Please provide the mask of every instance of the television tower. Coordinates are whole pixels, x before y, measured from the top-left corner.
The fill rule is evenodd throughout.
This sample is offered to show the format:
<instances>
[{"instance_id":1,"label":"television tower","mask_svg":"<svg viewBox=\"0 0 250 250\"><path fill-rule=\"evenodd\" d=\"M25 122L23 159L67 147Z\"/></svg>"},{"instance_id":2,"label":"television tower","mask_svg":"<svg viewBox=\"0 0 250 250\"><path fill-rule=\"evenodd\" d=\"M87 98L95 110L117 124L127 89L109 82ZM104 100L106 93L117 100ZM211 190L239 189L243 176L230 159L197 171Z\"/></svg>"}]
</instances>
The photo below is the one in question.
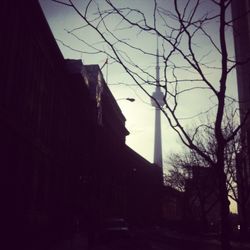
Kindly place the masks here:
<instances>
[{"instance_id":1,"label":"television tower","mask_svg":"<svg viewBox=\"0 0 250 250\"><path fill-rule=\"evenodd\" d=\"M158 38L157 36L157 41L156 60L156 86L155 90L152 95L157 101L159 103L157 104L154 100L153 98L152 100L152 104L155 108L155 129L154 148L154 163L160 167L162 167L163 166L162 161L162 154L161 125L161 111L158 105L158 104L161 106L161 108L164 104L163 98L164 96L162 92L161 93L160 82L160 74L159 57L158 42Z\"/></svg>"}]
</instances>

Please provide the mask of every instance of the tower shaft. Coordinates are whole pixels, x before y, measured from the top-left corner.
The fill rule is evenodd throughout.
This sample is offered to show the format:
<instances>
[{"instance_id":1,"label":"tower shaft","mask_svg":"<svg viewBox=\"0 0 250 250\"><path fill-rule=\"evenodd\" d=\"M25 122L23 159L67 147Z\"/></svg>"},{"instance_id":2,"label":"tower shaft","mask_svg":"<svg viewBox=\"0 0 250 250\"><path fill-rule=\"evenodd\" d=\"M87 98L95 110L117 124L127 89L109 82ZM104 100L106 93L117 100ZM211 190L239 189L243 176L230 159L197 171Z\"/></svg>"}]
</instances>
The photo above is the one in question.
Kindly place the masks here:
<instances>
[{"instance_id":1,"label":"tower shaft","mask_svg":"<svg viewBox=\"0 0 250 250\"><path fill-rule=\"evenodd\" d=\"M156 103L152 104L155 106L155 129L154 148L154 163L161 167L162 167L162 143L161 136L162 138L161 131L161 111L159 107ZM160 105L163 105L163 93L161 92L160 83L160 70L159 59L158 42L158 38L157 36L157 41L156 60L156 88L154 94L153 92L153 96L157 101Z\"/></svg>"},{"instance_id":2,"label":"tower shaft","mask_svg":"<svg viewBox=\"0 0 250 250\"><path fill-rule=\"evenodd\" d=\"M161 167L162 167L162 148L161 131L161 110L159 108L155 108L155 130L154 147L154 163Z\"/></svg>"}]
</instances>

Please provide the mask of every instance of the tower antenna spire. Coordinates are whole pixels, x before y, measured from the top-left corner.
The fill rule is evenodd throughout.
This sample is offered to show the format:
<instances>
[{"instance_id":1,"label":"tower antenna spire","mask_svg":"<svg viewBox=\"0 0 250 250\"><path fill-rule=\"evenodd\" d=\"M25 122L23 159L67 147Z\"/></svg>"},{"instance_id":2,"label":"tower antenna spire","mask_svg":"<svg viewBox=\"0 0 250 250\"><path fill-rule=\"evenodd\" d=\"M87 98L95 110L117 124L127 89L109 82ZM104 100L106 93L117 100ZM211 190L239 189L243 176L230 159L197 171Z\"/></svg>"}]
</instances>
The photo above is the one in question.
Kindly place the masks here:
<instances>
[{"instance_id":1,"label":"tower antenna spire","mask_svg":"<svg viewBox=\"0 0 250 250\"><path fill-rule=\"evenodd\" d=\"M159 57L159 43L158 34L156 37L157 48L156 46L156 89L159 85L160 87L160 72Z\"/></svg>"}]
</instances>

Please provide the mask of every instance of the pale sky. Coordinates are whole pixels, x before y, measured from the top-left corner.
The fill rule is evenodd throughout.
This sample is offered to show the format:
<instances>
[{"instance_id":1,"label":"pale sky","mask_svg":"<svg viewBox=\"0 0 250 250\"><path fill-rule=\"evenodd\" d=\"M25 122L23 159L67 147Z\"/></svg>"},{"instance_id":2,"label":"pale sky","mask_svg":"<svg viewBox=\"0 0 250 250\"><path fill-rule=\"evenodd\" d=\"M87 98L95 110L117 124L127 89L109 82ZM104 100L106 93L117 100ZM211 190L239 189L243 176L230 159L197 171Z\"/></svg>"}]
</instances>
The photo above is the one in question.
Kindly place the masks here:
<instances>
[{"instance_id":1,"label":"pale sky","mask_svg":"<svg viewBox=\"0 0 250 250\"><path fill-rule=\"evenodd\" d=\"M152 163L153 159L154 135L154 109L151 105L150 100L124 71L118 64L110 64L103 68L103 74L122 111L126 118L126 126L130 133L126 140L126 144L136 151ZM53 2L50 0L39 0L43 9L51 29L65 59L67 58L82 59L84 64L98 64L102 66L107 58L106 55L92 53L93 51L86 43L97 46L106 51L110 51L106 44L98 44L100 40L98 34L88 27L75 32L77 37L71 36L67 31L80 26L84 24L81 19L72 9ZM191 94L187 92L181 96L181 105L179 105L178 112L179 117L184 118L181 122L187 127L191 127L198 120L194 117L198 114L203 112L214 105L214 100L208 91L195 90ZM149 52L155 53L156 49L156 37L151 34L138 35L134 33L129 29L124 30L122 25L118 26L117 19L112 16L107 21L118 34L125 39L130 38L134 46L137 46ZM168 155L172 152L176 152L182 150L182 145L177 135L169 126L166 119L162 114L162 141L163 157L165 172L168 167L166 163ZM214 67L220 63L217 59L215 50L209 47L209 43L204 36L199 36L196 42L198 55L209 64ZM150 22L153 21L152 16L153 10L152 1L148 0L139 0L119 1L113 1L125 7L129 5L144 12L146 17L151 16ZM151 74L155 76L155 72L156 58L135 53L131 55L131 59ZM237 91L235 70L229 77L228 95L237 98ZM218 83L219 75L215 68L210 68L205 71L207 76L212 82ZM212 37L217 41L218 25L214 23L209 25L209 31ZM229 55L234 57L233 38L230 29L227 38L229 42ZM193 72L181 69L178 73L183 79L192 78ZM210 1L203 1L202 10L214 11ZM122 98L133 97L136 101L131 103ZM73 2L80 5L87 2L77 0ZM160 60L161 72L161 77L163 74L163 62ZM166 1L160 0L159 2L165 8ZM89 9L93 8L92 13L96 11L93 4ZM151 87L147 89L153 92L155 87ZM159 47L160 53L163 53L163 48ZM80 41L76 38L79 37L85 42ZM178 62L178 55L176 55L176 61ZM159 29L164 29L163 24ZM102 0L96 0L99 4ZM187 86L193 85L190 82ZM160 20L157 23L162 24ZM202 14L201 11L197 14ZM70 46L73 50L67 47ZM185 90L185 83L183 87Z\"/></svg>"},{"instance_id":2,"label":"pale sky","mask_svg":"<svg viewBox=\"0 0 250 250\"><path fill-rule=\"evenodd\" d=\"M128 145L152 163L153 158L154 128L154 109L151 105L151 101L135 84L119 66L113 64L103 69L103 75L123 112L127 120L126 126L130 133L126 141ZM83 52L92 52L86 45L67 33L66 31L82 25L82 20L76 15L72 9L50 1L51 0L40 0L40 2L52 31L65 58L69 58L82 59L84 64L98 64L102 66L106 59L106 56L101 54L88 54ZM209 93L198 91L189 95L183 95L185 105L180 106L179 111L179 116L185 118L192 117L201 112L207 109L207 107L213 105L213 99L209 97ZM165 117L162 116L163 156L163 160L167 160L167 156L170 152L174 152L181 149L182 146L175 132L169 127ZM144 35L141 40L135 40L134 44L154 53L156 49L156 39L152 34L147 37ZM123 3L125 7L129 2L133 3L133 7L140 9L147 15L152 15L152 0L141 1L116 1L120 4ZM91 44L96 44L99 40L97 34L92 30L87 28L76 34L82 39ZM136 55L133 59L138 61L144 67L154 75L156 58L152 57L140 57ZM229 90L234 97L237 97L236 80L234 71L230 79L232 83ZM191 127L194 119L184 119L184 123ZM131 103L121 98L131 97L137 100ZM218 75L214 71L208 72L215 80ZM125 36L134 36L131 32L126 30ZM70 49L63 45L62 42L70 46L78 51ZM216 33L216 25L210 29L212 33ZM205 0L203 8L209 8ZM185 77L189 77L190 73L185 72ZM114 23L115 26L117 20L108 20ZM84 3L84 1L74 1L77 3ZM205 48L206 42L204 39L203 45ZM233 39L229 32L229 39ZM213 54L207 56L212 58ZM233 53L233 46L230 51ZM105 45L100 45L106 49ZM199 49L203 50L203 46ZM151 87L152 91L155 89ZM124 31L121 35L124 35Z\"/></svg>"},{"instance_id":3,"label":"pale sky","mask_svg":"<svg viewBox=\"0 0 250 250\"><path fill-rule=\"evenodd\" d=\"M126 144L142 155L144 157L151 162L153 161L154 125L154 109L151 105L151 101L131 80L121 69L121 68L113 65L109 65L108 68L104 66L103 74L122 111L126 118L126 126L130 133L130 134L126 139ZM77 26L75 22L79 21L77 17L71 13L70 9L59 5L48 0L39 0L44 11L51 29L56 39L62 41L66 44L70 44L71 47L79 50L86 51L85 46L78 41L67 34L64 29L70 29ZM98 64L102 66L106 59L106 55L90 55L74 51L62 45L62 42L57 42L63 54L64 58L69 58L82 59L84 64ZM171 148L178 147L177 139L171 129L167 126L166 121L163 120L162 124L163 144L163 156L167 154L168 146L170 144L166 142L171 140ZM93 32L89 32L85 35L94 43L96 42L96 36ZM155 70L155 59L154 57L150 63L151 70ZM134 98L135 102L132 103L122 99L127 97ZM156 44L148 44L155 50L156 50Z\"/></svg>"}]
</instances>

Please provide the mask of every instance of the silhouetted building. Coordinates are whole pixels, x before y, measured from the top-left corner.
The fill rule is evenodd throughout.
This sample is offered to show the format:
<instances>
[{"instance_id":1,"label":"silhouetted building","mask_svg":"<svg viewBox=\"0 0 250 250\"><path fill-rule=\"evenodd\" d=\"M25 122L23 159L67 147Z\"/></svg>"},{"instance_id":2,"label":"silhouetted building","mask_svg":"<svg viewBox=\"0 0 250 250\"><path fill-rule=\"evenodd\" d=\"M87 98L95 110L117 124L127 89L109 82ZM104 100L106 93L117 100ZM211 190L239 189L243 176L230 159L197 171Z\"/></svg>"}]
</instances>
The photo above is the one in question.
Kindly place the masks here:
<instances>
[{"instance_id":1,"label":"silhouetted building","mask_svg":"<svg viewBox=\"0 0 250 250\"><path fill-rule=\"evenodd\" d=\"M97 120L97 110L95 104L89 96L88 89L80 78L77 82L73 75L68 73L65 69L65 63L63 58L44 17L37 1L15 2L15 7L8 1L4 1L0 11L1 20L4 25L4 37L0 42L2 50L2 59L0 91L0 135L1 139L0 146L0 164L3 171L3 186L6 191L3 204L4 214L8 214L5 222L6 230L10 237L8 244L18 242L21 248L28 248L35 244L42 244L53 234L53 239L70 234L74 226L74 217L79 213L77 203L80 198L79 188L82 178L88 176L93 164L95 144L92 136L96 134Z\"/></svg>"},{"instance_id":2,"label":"silhouetted building","mask_svg":"<svg viewBox=\"0 0 250 250\"><path fill-rule=\"evenodd\" d=\"M95 187L92 187L92 191L95 190L95 200L93 204L97 207L100 219L107 217L125 217L132 223L142 221L147 224L157 220L154 218L159 216L160 203L159 205L162 182L162 175L161 168L150 163L134 151L125 145L125 136L129 134L125 127L125 119L118 105L104 80L102 74L98 65L82 65L81 60L67 60L67 67L69 71L81 75L88 87L91 99L95 100L97 111L97 127L96 134L93 134L95 143L95 157L94 162L95 168L93 168L95 181L94 182Z\"/></svg>"},{"instance_id":3,"label":"silhouetted building","mask_svg":"<svg viewBox=\"0 0 250 250\"><path fill-rule=\"evenodd\" d=\"M0 14L1 20L4 24L2 31L4 35L0 42L2 57L0 92L0 164L3 178L2 185L5 192L1 203L4 217L2 223L5 227L7 246L13 250L16 243L20 249L27 249L40 247L44 249L56 239L70 237L74 233L77 220L81 220L82 227L88 227L90 219L97 225L102 218L116 215L133 218L140 216L141 212L132 201L146 205L152 202L157 205L157 197L152 194L160 186L161 176L156 169L150 168L149 163L130 149L125 144L125 137L128 133L125 127L125 118L105 82L98 65L84 65L78 60L64 60L50 30L37 1L33 0L27 0L25 4L20 1L15 1L15 8L12 2L6 0L1 3ZM149 205L145 210L150 218L155 216L157 206L152 211ZM138 169L136 179L131 174L131 169ZM142 193L149 187L155 187L147 193ZM132 189L140 186L140 191ZM6 250L5 241L1 243ZM142 181L136 184L135 180ZM139 193L133 196L134 191Z\"/></svg>"},{"instance_id":4,"label":"silhouetted building","mask_svg":"<svg viewBox=\"0 0 250 250\"><path fill-rule=\"evenodd\" d=\"M164 225L174 229L180 228L182 225L184 213L184 192L181 192L169 186L165 186L163 187L162 196L162 216Z\"/></svg>"},{"instance_id":5,"label":"silhouetted building","mask_svg":"<svg viewBox=\"0 0 250 250\"><path fill-rule=\"evenodd\" d=\"M240 118L242 123L245 119L246 113L250 111L250 60L249 62L250 54L250 13L249 15L250 7L250 2L246 0L239 1L233 0L232 5L233 29L235 48L235 57L238 64L236 68L238 92L240 112ZM239 199L238 208L239 215L243 215L242 219L250 221L250 206L249 202L250 174L250 119L248 114L248 118L246 123L241 130L241 138L243 149L241 153L237 157L238 192Z\"/></svg>"},{"instance_id":6,"label":"silhouetted building","mask_svg":"<svg viewBox=\"0 0 250 250\"><path fill-rule=\"evenodd\" d=\"M162 217L161 204L163 183L162 180L162 168L157 165L152 164L145 159L130 148L126 146L124 157L124 161L126 165L127 177L128 175L127 184L127 201L128 203L126 208L129 221L133 224L141 226L150 225L154 225L159 224Z\"/></svg>"}]
</instances>

